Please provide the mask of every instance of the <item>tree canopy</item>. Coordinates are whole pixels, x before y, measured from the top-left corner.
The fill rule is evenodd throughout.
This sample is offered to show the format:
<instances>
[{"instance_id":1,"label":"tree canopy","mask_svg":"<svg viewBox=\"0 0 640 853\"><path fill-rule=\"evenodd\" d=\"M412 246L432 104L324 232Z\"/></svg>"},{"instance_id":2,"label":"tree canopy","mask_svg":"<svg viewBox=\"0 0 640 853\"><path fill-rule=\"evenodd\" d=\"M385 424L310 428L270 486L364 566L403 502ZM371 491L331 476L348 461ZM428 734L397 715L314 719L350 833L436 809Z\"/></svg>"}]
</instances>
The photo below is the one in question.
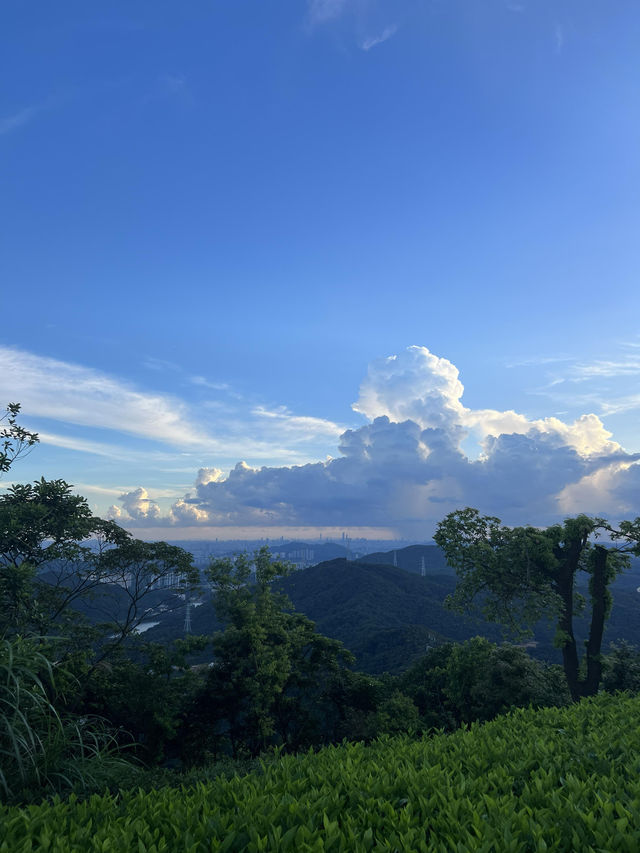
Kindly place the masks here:
<instances>
[{"instance_id":1,"label":"tree canopy","mask_svg":"<svg viewBox=\"0 0 640 853\"><path fill-rule=\"evenodd\" d=\"M628 565L630 553L640 554L640 518L621 522L617 529L604 519L580 515L544 529L533 527L507 527L497 517L481 515L477 509L468 508L450 513L439 524L434 539L443 550L449 563L457 572L458 584L448 603L453 608L467 610L478 603L486 619L500 622L519 632L527 632L543 615L557 620L556 642L562 652L564 669L569 689L574 700L597 692L602 672L601 654L602 635L611 604L609 586L614 577ZM574 615L584 607L584 602L577 592L576 578L579 571L588 574L591 605L591 619L584 664L581 668L574 631Z\"/></svg>"},{"instance_id":2,"label":"tree canopy","mask_svg":"<svg viewBox=\"0 0 640 853\"><path fill-rule=\"evenodd\" d=\"M255 754L270 744L278 743L293 747L314 741L314 732L323 727L326 705L330 704L328 680L354 658L339 642L318 634L313 623L305 615L295 612L287 596L273 589L274 582L293 571L292 564L273 559L265 546L252 554L214 560L206 572L212 586L217 614L226 628L213 639L215 660L199 702L198 715L214 741L227 740L235 756L242 752Z\"/></svg>"}]
</instances>

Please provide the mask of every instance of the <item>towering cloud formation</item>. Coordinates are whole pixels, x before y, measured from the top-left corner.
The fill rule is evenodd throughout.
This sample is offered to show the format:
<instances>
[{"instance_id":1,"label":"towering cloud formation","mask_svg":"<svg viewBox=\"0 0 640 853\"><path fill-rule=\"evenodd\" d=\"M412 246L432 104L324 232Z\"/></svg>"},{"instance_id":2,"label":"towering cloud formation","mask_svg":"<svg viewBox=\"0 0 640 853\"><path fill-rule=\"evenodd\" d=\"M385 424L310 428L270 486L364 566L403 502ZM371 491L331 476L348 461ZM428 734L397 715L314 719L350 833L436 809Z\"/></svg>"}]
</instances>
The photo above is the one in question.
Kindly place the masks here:
<instances>
[{"instance_id":1,"label":"towering cloud formation","mask_svg":"<svg viewBox=\"0 0 640 853\"><path fill-rule=\"evenodd\" d=\"M272 526L283 525L346 526L377 525L394 528L406 536L429 536L436 521L455 507L471 505L502 517L508 523L546 524L566 514L579 511L637 514L640 510L634 503L639 477L638 455L628 454L615 442L596 415L584 415L569 425L555 418L531 420L513 411L469 410L461 401L464 389L455 365L424 347L411 346L400 354L371 363L353 408L370 419L370 423L340 435L340 457L301 466L251 468L241 462L224 478L218 469L201 469L193 492L172 506L170 520L176 523ZM481 445L479 458L471 458L463 451L463 442L471 433ZM136 509L140 504L135 493L126 499Z\"/></svg>"},{"instance_id":2,"label":"towering cloud formation","mask_svg":"<svg viewBox=\"0 0 640 853\"><path fill-rule=\"evenodd\" d=\"M457 368L447 359L437 357L425 347L410 346L401 354L377 360L370 365L366 377L361 385L359 397L353 408L370 419L385 416L394 421L412 420L424 427L446 427L460 421L464 410L460 400L464 390Z\"/></svg>"}]
</instances>

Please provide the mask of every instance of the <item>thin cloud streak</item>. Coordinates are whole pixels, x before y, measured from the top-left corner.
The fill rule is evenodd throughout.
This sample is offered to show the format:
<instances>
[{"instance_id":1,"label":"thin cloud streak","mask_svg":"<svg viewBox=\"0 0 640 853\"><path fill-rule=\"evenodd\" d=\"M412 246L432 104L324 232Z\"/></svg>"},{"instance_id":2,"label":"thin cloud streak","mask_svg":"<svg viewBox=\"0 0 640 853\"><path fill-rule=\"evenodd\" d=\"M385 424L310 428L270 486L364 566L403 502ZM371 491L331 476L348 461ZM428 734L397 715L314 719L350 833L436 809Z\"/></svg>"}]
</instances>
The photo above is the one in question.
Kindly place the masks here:
<instances>
[{"instance_id":1,"label":"thin cloud streak","mask_svg":"<svg viewBox=\"0 0 640 853\"><path fill-rule=\"evenodd\" d=\"M24 126L34 119L36 116L46 108L46 104L25 107L12 115L0 120L0 136L10 133Z\"/></svg>"},{"instance_id":2,"label":"thin cloud streak","mask_svg":"<svg viewBox=\"0 0 640 853\"><path fill-rule=\"evenodd\" d=\"M71 435L62 435L43 430L39 430L40 443L44 446L48 445L81 454L86 454L134 465L152 466L155 470L192 472L194 467L175 467L176 461L191 454L182 454L178 457L175 452L146 450L128 448L115 443L102 442Z\"/></svg>"},{"instance_id":3,"label":"thin cloud streak","mask_svg":"<svg viewBox=\"0 0 640 853\"><path fill-rule=\"evenodd\" d=\"M201 446L207 443L208 435L190 423L184 404L170 395L141 392L133 387L97 370L7 347L0 347L0 394L6 399L18 398L30 416L37 416L78 425L109 429L135 436L174 445Z\"/></svg>"},{"instance_id":4,"label":"thin cloud streak","mask_svg":"<svg viewBox=\"0 0 640 853\"><path fill-rule=\"evenodd\" d=\"M603 415L611 415L618 414L634 410L640 408L640 394L636 393L625 397L621 397L615 400L601 402L601 407Z\"/></svg>"},{"instance_id":5,"label":"thin cloud streak","mask_svg":"<svg viewBox=\"0 0 640 853\"><path fill-rule=\"evenodd\" d=\"M575 381L580 381L597 377L605 377L607 378L640 374L640 358L636 358L628 357L627 359L619 361L612 361L601 360L590 363L580 364L575 365L572 369L573 376L571 378Z\"/></svg>"},{"instance_id":6,"label":"thin cloud streak","mask_svg":"<svg viewBox=\"0 0 640 853\"><path fill-rule=\"evenodd\" d=\"M397 25L394 24L385 28L379 35L367 38L363 40L360 46L363 51L368 51L374 47L383 43L392 37L397 31Z\"/></svg>"},{"instance_id":7,"label":"thin cloud streak","mask_svg":"<svg viewBox=\"0 0 640 853\"><path fill-rule=\"evenodd\" d=\"M296 441L307 441L315 438L319 435L331 436L338 438L344 431L345 427L328 420L314 417L293 415L286 407L281 407L277 410L269 410L262 406L253 408L252 413L258 417L277 422L278 429L284 431Z\"/></svg>"},{"instance_id":8,"label":"thin cloud streak","mask_svg":"<svg viewBox=\"0 0 640 853\"><path fill-rule=\"evenodd\" d=\"M520 366L552 364L567 361L567 367L563 370L549 370L546 384L530 390L526 393L539 395L575 407L590 406L604 416L628 412L640 407L640 394L635 390L630 393L626 393L629 377L640 376L640 356L637 355L635 342L624 342L619 345L624 350L632 350L628 354L624 352L618 357L595 359L591 361L581 361L577 359L548 359L542 358L510 364L509 366ZM577 393L578 388L590 388L582 393Z\"/></svg>"},{"instance_id":9,"label":"thin cloud streak","mask_svg":"<svg viewBox=\"0 0 640 853\"><path fill-rule=\"evenodd\" d=\"M203 453L215 456L219 464L232 467L239 458L250 459L253 464L281 462L303 464L317 458L317 449L309 446L314 443L334 448L344 427L320 418L296 415L283 408L274 411L265 407L252 407L242 400L233 405L226 401L223 415L216 405L215 434L210 431L206 416L210 409L206 402L199 403L196 411L175 395L144 391L96 369L41 356L0 345L0 399L19 401L32 427L40 431L43 442L73 451L126 461L167 462L176 458L175 447L182 458ZM62 434L55 430L41 429L37 418L46 418L82 429L110 430L121 438L113 442L96 441L84 433ZM172 453L128 446L129 437L160 443L175 449ZM218 389L228 396L228 390Z\"/></svg>"},{"instance_id":10,"label":"thin cloud streak","mask_svg":"<svg viewBox=\"0 0 640 853\"><path fill-rule=\"evenodd\" d=\"M511 361L505 364L505 367L509 368L528 367L533 367L565 362L571 362L575 361L574 357L566 355L558 355L556 356L535 356L525 359L515 361Z\"/></svg>"}]
</instances>

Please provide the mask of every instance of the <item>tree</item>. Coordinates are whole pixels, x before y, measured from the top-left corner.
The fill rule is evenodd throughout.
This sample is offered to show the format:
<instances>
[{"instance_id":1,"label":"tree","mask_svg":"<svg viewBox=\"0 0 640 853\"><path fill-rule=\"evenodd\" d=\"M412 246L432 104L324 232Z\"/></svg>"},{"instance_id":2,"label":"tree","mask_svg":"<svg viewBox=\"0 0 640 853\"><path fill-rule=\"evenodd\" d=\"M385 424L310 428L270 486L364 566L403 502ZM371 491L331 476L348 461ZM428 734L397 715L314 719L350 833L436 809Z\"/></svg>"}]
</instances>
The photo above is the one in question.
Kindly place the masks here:
<instances>
[{"instance_id":1,"label":"tree","mask_svg":"<svg viewBox=\"0 0 640 853\"><path fill-rule=\"evenodd\" d=\"M5 413L0 419L0 424L4 424L0 430L0 474L7 472L13 463L18 457L27 453L31 447L39 441L38 434L25 429L16 422L20 409L20 404L14 403L9 403L6 408Z\"/></svg>"},{"instance_id":2,"label":"tree","mask_svg":"<svg viewBox=\"0 0 640 853\"><path fill-rule=\"evenodd\" d=\"M486 721L513 708L531 705L538 707L567 704L570 700L565 678L560 667L546 665L531 658L523 648L511 645L497 645L480 636L459 644L444 644L433 649L413 664L399 679L400 689L412 698L418 707L425 727L454 729L460 725L476 721Z\"/></svg>"},{"instance_id":3,"label":"tree","mask_svg":"<svg viewBox=\"0 0 640 853\"><path fill-rule=\"evenodd\" d=\"M501 622L519 633L530 631L534 623L545 615L557 621L556 642L561 649L564 669L570 693L574 700L596 693L602 676L601 646L604 627L611 605L609 586L615 576L629 564L629 553L640 554L640 518L622 522L616 529L603 519L581 515L545 529L530 527L506 527L494 516L481 516L477 509L468 508L450 513L439 523L434 539L444 552L448 562L458 573L458 585L447 603L455 609L467 610L479 599L484 618ZM576 593L577 572L589 574L589 591L591 602L591 618L583 671L581 667L573 626L574 615L584 607L584 600ZM610 539L609 545L596 541L604 534Z\"/></svg>"},{"instance_id":4,"label":"tree","mask_svg":"<svg viewBox=\"0 0 640 853\"><path fill-rule=\"evenodd\" d=\"M328 673L334 672L353 658L339 642L317 634L312 622L302 614L294 613L292 604L285 594L274 590L274 583L294 570L291 564L272 559L268 548L260 548L252 557L247 555L214 560L207 571L215 596L216 613L226 627L213 640L215 659L204 689L194 709L195 716L214 750L226 739L235 757L244 752L252 755L277 742L295 748L317 740L317 727L323 722L316 717L326 698L323 682Z\"/></svg>"},{"instance_id":5,"label":"tree","mask_svg":"<svg viewBox=\"0 0 640 853\"><path fill-rule=\"evenodd\" d=\"M173 576L177 587L195 585L199 579L190 554L178 547L162 543L146 543L135 539L113 521L106 521L93 515L84 497L72 494L72 487L63 480L49 481L42 479L31 484L15 485L0 497L0 635L13 635L28 632L43 635L62 622L69 632L73 623L81 622L81 615L77 608L80 600L99 598L106 635L111 635L106 647L112 648L132 633L144 617L143 602L153 588L164 578Z\"/></svg>"},{"instance_id":6,"label":"tree","mask_svg":"<svg viewBox=\"0 0 640 853\"><path fill-rule=\"evenodd\" d=\"M183 712L201 688L202 673L190 666L190 658L194 652L202 651L211 640L207 637L190 636L177 639L170 645L145 642L142 635L135 640L134 648L120 646L106 665L97 666L86 683L83 698L83 711L107 719L114 728L134 738L136 755L148 763L157 764L168 757L183 757L190 747L184 736Z\"/></svg>"},{"instance_id":7,"label":"tree","mask_svg":"<svg viewBox=\"0 0 640 853\"><path fill-rule=\"evenodd\" d=\"M162 602L154 602L164 613L182 608L184 595L193 592L199 586L200 572L193 564L193 555L181 548L164 542L145 542L128 536L114 547L101 549L96 558L93 576L101 588L100 607L106 617L110 634L93 666L134 633L143 620L149 618L149 609L145 606L151 595L161 596ZM76 588L84 580L78 576ZM165 595L159 592L165 584Z\"/></svg>"},{"instance_id":8,"label":"tree","mask_svg":"<svg viewBox=\"0 0 640 853\"><path fill-rule=\"evenodd\" d=\"M71 494L71 487L62 480L48 481L42 479L31 484L15 485L0 497L0 634L29 632L45 633L56 618L80 594L98 582L95 566L96 551L87 542L93 536L100 548L124 542L129 535L112 522L106 522L93 516L84 498ZM43 581L40 572L47 566L68 575L70 566L83 565L82 578L75 586L61 583L56 587Z\"/></svg>"},{"instance_id":9,"label":"tree","mask_svg":"<svg viewBox=\"0 0 640 853\"><path fill-rule=\"evenodd\" d=\"M607 692L626 691L637 694L640 690L640 652L636 647L622 640L619 644L611 644L609 652L605 657L604 664L603 687Z\"/></svg>"}]
</instances>

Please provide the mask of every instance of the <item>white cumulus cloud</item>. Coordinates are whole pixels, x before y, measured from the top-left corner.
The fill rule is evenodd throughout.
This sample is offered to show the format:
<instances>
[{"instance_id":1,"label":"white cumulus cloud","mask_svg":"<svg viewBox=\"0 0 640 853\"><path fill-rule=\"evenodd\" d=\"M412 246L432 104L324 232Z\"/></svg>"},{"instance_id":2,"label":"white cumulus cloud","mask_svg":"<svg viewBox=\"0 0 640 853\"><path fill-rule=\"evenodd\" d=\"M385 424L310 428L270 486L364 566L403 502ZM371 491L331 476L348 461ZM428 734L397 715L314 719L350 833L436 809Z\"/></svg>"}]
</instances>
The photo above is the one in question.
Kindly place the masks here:
<instances>
[{"instance_id":1,"label":"white cumulus cloud","mask_svg":"<svg viewBox=\"0 0 640 853\"><path fill-rule=\"evenodd\" d=\"M360 428L345 430L340 437L339 456L305 465L255 468L240 462L225 476L217 469L201 469L192 492L174 504L168 520L172 523L257 526L390 526L403 535L429 536L436 521L455 508L469 504L502 517L508 523L549 524L577 505L581 488L599 496L599 501L585 501L591 506L617 508L630 505L628 498L637 484L638 456L624 452L595 414L586 414L568 424L554 417L532 420L514 411L471 410L462 403L464 389L457 368L449 360L437 356L424 347L413 346L396 355L371 363L354 407L371 421ZM482 441L483 454L476 460L463 451L465 438L471 432ZM284 411L264 414L286 423L288 416Z\"/></svg>"},{"instance_id":2,"label":"white cumulus cloud","mask_svg":"<svg viewBox=\"0 0 640 853\"><path fill-rule=\"evenodd\" d=\"M159 506L155 500L151 499L146 489L140 487L130 492L120 495L119 500L124 510L129 517L134 520L147 522L159 519L161 514ZM121 513L117 518L123 517Z\"/></svg>"}]
</instances>

